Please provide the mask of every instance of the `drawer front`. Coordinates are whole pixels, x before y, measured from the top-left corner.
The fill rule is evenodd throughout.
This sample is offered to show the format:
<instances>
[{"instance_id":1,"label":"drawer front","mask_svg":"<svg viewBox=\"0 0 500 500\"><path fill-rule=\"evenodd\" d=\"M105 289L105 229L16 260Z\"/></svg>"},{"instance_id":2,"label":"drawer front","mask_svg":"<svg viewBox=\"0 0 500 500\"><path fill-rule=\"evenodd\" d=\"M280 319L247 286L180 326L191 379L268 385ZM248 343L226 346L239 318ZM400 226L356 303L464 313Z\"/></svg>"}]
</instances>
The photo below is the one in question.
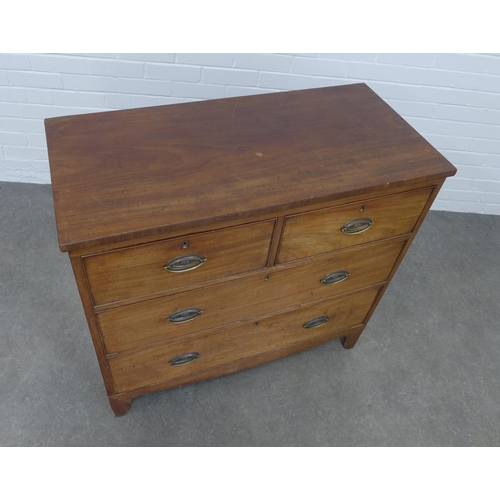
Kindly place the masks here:
<instances>
[{"instance_id":1,"label":"drawer front","mask_svg":"<svg viewBox=\"0 0 500 500\"><path fill-rule=\"evenodd\" d=\"M201 283L217 277L230 275L266 266L274 224L274 220L193 235L111 252L85 257L84 261L94 304L99 305L173 289L190 284ZM166 264L170 267L170 271L165 268Z\"/></svg>"},{"instance_id":2,"label":"drawer front","mask_svg":"<svg viewBox=\"0 0 500 500\"><path fill-rule=\"evenodd\" d=\"M412 231L433 189L429 188L396 195L353 203L330 209L319 210L305 214L287 217L277 262L281 263L313 255L408 233Z\"/></svg>"},{"instance_id":3,"label":"drawer front","mask_svg":"<svg viewBox=\"0 0 500 500\"><path fill-rule=\"evenodd\" d=\"M123 354L109 360L115 391L118 393L158 383L188 374L194 373L290 345L362 324L380 288L370 288L365 290L315 302L299 308L261 319L257 322L249 321L170 341L160 345L133 352ZM191 362L174 366L169 363L176 359L180 362L189 360L192 353ZM312 327L306 328L307 322ZM325 317L329 320L324 323Z\"/></svg>"},{"instance_id":4,"label":"drawer front","mask_svg":"<svg viewBox=\"0 0 500 500\"><path fill-rule=\"evenodd\" d=\"M267 274L232 281L196 290L125 306L99 313L98 320L107 353L114 353L230 323L266 314L383 282L390 272L405 242L400 241L379 242L308 259L298 267L271 271Z\"/></svg>"}]
</instances>

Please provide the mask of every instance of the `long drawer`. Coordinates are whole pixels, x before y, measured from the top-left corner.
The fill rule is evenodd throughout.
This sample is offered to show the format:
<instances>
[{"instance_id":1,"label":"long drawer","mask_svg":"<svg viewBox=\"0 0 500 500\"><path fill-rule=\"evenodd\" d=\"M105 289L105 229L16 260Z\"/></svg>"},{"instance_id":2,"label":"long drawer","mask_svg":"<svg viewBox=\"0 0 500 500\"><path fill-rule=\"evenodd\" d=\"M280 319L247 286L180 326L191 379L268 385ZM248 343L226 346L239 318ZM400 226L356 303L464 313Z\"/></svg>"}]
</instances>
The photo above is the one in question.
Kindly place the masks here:
<instances>
[{"instance_id":1,"label":"long drawer","mask_svg":"<svg viewBox=\"0 0 500 500\"><path fill-rule=\"evenodd\" d=\"M281 263L305 257L408 233L412 231L433 189L425 189L348 204L338 207L310 212L305 214L290 216L286 218L284 230L277 261Z\"/></svg>"},{"instance_id":2,"label":"long drawer","mask_svg":"<svg viewBox=\"0 0 500 500\"><path fill-rule=\"evenodd\" d=\"M183 237L85 257L84 262L93 300L95 305L105 304L129 298L133 298L180 287L189 284L201 283L214 278L266 267L274 224L274 220L262 222Z\"/></svg>"},{"instance_id":3,"label":"long drawer","mask_svg":"<svg viewBox=\"0 0 500 500\"><path fill-rule=\"evenodd\" d=\"M378 286L320 301L254 321L248 321L172 340L156 346L127 353L108 359L115 390L118 393L158 383L188 374L198 372L307 340L362 324L379 290Z\"/></svg>"},{"instance_id":4,"label":"long drawer","mask_svg":"<svg viewBox=\"0 0 500 500\"><path fill-rule=\"evenodd\" d=\"M277 311L385 281L405 242L401 240L390 240L307 259L300 266L284 269L276 268L263 275L240 279L170 296L121 307L98 314L98 320L107 353L114 353L195 332Z\"/></svg>"}]
</instances>

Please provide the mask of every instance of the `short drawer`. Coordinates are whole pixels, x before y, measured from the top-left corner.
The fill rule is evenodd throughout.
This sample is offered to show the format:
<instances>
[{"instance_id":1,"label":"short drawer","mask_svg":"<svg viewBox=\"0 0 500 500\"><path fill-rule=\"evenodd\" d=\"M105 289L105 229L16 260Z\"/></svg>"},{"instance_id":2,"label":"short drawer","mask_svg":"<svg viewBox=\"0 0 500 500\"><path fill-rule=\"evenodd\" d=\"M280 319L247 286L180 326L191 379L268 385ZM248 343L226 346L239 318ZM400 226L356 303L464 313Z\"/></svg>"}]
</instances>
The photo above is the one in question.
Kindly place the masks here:
<instances>
[{"instance_id":1,"label":"short drawer","mask_svg":"<svg viewBox=\"0 0 500 500\"><path fill-rule=\"evenodd\" d=\"M225 276L265 267L267 262L271 239L275 220L268 221L187 236L139 246L85 257L84 262L94 304L99 305L150 294L180 287L190 284L201 283L217 277Z\"/></svg>"},{"instance_id":2,"label":"short drawer","mask_svg":"<svg viewBox=\"0 0 500 500\"><path fill-rule=\"evenodd\" d=\"M380 288L371 288L357 292L338 296L332 299L318 301L311 304L254 321L249 321L166 342L160 345L120 355L109 360L115 391L118 393L158 383L188 374L202 371L290 345L362 324Z\"/></svg>"},{"instance_id":3,"label":"short drawer","mask_svg":"<svg viewBox=\"0 0 500 500\"><path fill-rule=\"evenodd\" d=\"M262 275L239 279L225 283L121 307L99 313L97 317L107 353L113 353L169 339L262 315L376 284L386 280L404 244L402 240L391 240L362 246L304 260L300 266L284 269L275 268Z\"/></svg>"},{"instance_id":4,"label":"short drawer","mask_svg":"<svg viewBox=\"0 0 500 500\"><path fill-rule=\"evenodd\" d=\"M344 205L334 208L315 211L304 214L287 217L279 252L277 262L281 263L313 255L408 233L412 231L433 189L429 188Z\"/></svg>"}]
</instances>

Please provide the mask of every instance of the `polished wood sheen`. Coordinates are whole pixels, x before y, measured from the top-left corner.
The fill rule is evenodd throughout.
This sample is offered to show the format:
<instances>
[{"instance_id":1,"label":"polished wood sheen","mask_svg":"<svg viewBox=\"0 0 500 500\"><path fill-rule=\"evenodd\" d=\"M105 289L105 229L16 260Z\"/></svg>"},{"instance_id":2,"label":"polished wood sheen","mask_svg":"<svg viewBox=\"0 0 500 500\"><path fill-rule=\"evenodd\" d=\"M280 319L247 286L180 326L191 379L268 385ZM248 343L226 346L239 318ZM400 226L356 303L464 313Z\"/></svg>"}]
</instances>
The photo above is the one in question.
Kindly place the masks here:
<instances>
[{"instance_id":1,"label":"polished wood sheen","mask_svg":"<svg viewBox=\"0 0 500 500\"><path fill-rule=\"evenodd\" d=\"M345 250L305 260L302 265L283 269L269 270L262 274L215 285L106 311L97 315L107 353L114 353L242 320L261 316L265 314L383 282L389 274L406 240L396 239ZM167 320L171 313L191 307L202 309L202 314L195 320L179 324L173 324ZM346 280L332 285L322 285L321 279L335 270L347 270L350 274ZM230 308L220 306L224 304L231 304Z\"/></svg>"},{"instance_id":2,"label":"polished wood sheen","mask_svg":"<svg viewBox=\"0 0 500 500\"><path fill-rule=\"evenodd\" d=\"M160 382L164 380L203 370L303 341L332 332L340 331L361 324L380 288L370 288L362 291L312 303L286 312L261 319L257 322L247 321L234 326L217 329L171 341L155 347L136 351L110 359L111 371L117 393ZM198 352L201 356L193 362L180 366L170 366L169 361L176 356L193 351ZM307 329L302 326L309 320L319 316L329 316L329 321L319 328Z\"/></svg>"},{"instance_id":3,"label":"polished wood sheen","mask_svg":"<svg viewBox=\"0 0 500 500\"><path fill-rule=\"evenodd\" d=\"M59 245L69 255L109 401L116 416L126 414L132 400L139 395L233 373L339 338L346 349L354 347L383 295L444 182L456 169L365 84L340 86L47 119L45 123Z\"/></svg>"},{"instance_id":4,"label":"polished wood sheen","mask_svg":"<svg viewBox=\"0 0 500 500\"><path fill-rule=\"evenodd\" d=\"M363 324L346 330L327 333L327 335L315 336L304 341L285 346L285 347L262 353L242 359L223 365L215 366L201 372L188 373L174 378L167 378L160 383L123 392L109 397L110 404L116 416L121 416L128 412L133 399L138 396L147 393L171 388L213 378L219 377L257 366L261 364L276 360L322 344L338 338L344 339L359 336L363 329Z\"/></svg>"},{"instance_id":5,"label":"polished wood sheen","mask_svg":"<svg viewBox=\"0 0 500 500\"><path fill-rule=\"evenodd\" d=\"M321 253L407 233L411 232L431 193L431 188L392 196L366 200L332 209L314 211L303 215L293 216L286 219L282 243L278 257L278 262L283 262ZM373 225L366 230L358 234L344 234L341 230L344 225L354 219L368 217L373 221Z\"/></svg>"},{"instance_id":6,"label":"polished wood sheen","mask_svg":"<svg viewBox=\"0 0 500 500\"><path fill-rule=\"evenodd\" d=\"M352 85L224 99L47 119L46 131L60 247L65 251L112 241L126 241L145 234L167 234L169 228L181 226L186 231L221 219L235 221L243 214L269 213L269 207L289 208L363 193L370 189L405 183L410 179L425 181L438 179L455 173L455 168L382 100L364 84Z\"/></svg>"},{"instance_id":7,"label":"polished wood sheen","mask_svg":"<svg viewBox=\"0 0 500 500\"><path fill-rule=\"evenodd\" d=\"M102 304L132 297L137 297L180 287L189 284L205 282L217 277L234 274L265 267L267 263L268 254L274 225L274 220L194 235L187 235L183 237L151 244L85 257L84 259L94 304ZM164 266L171 258L191 254L200 254L207 259L199 268L177 273L165 270Z\"/></svg>"}]
</instances>

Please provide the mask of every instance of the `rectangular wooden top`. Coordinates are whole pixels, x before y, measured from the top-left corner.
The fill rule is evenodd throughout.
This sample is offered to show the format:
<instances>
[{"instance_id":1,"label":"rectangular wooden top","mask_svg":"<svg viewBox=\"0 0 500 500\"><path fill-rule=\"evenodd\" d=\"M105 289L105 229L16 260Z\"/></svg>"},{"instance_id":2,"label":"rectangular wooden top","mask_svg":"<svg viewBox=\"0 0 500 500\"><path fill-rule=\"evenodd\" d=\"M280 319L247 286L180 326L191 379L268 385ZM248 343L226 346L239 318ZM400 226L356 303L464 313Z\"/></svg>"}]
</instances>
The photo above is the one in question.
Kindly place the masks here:
<instances>
[{"instance_id":1,"label":"rectangular wooden top","mask_svg":"<svg viewBox=\"0 0 500 500\"><path fill-rule=\"evenodd\" d=\"M364 193L368 189L399 184L412 180L432 180L454 175L457 170L365 84L349 85L206 101L47 119L45 124L60 250L70 251L98 244L111 243L149 235L167 234L170 228L190 230L210 221L231 220L267 213L272 209L287 209Z\"/></svg>"}]
</instances>

